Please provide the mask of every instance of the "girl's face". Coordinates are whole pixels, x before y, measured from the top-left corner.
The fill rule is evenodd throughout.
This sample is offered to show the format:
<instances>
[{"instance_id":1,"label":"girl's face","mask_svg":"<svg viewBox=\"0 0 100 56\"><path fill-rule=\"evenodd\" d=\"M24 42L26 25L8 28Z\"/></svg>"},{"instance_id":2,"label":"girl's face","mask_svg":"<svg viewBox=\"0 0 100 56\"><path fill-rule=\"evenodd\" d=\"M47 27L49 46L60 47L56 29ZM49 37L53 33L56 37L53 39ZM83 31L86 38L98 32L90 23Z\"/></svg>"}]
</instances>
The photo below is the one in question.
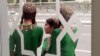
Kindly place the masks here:
<instances>
[{"instance_id":1,"label":"girl's face","mask_svg":"<svg viewBox=\"0 0 100 56\"><path fill-rule=\"evenodd\" d=\"M53 28L46 22L45 25L44 29L45 29L46 34L50 34L51 33Z\"/></svg>"}]
</instances>

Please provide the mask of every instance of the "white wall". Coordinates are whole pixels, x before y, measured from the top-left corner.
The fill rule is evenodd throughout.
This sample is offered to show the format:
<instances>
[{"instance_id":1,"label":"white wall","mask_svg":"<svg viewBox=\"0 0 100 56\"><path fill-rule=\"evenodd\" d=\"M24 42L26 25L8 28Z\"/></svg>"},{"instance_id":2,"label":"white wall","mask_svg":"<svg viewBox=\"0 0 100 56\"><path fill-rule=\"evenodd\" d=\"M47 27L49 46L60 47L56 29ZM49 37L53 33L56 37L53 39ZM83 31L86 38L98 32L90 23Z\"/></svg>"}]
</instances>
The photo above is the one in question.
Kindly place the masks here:
<instances>
[{"instance_id":1,"label":"white wall","mask_svg":"<svg viewBox=\"0 0 100 56\"><path fill-rule=\"evenodd\" d=\"M91 2L91 0L75 0L79 2L87 1Z\"/></svg>"}]
</instances>

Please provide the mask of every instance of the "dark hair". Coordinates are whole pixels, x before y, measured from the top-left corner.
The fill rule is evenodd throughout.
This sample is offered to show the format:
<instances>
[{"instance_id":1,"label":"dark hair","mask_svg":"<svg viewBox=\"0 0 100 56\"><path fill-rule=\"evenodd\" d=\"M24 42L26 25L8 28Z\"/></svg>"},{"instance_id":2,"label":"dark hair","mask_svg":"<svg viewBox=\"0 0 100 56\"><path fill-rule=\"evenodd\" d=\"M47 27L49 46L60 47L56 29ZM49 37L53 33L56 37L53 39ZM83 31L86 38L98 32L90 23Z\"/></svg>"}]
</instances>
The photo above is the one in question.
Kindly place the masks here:
<instances>
[{"instance_id":1,"label":"dark hair","mask_svg":"<svg viewBox=\"0 0 100 56\"><path fill-rule=\"evenodd\" d=\"M23 12L20 24L24 23L23 22L23 19L27 20L30 19L32 20L32 24L35 24L36 22L35 18L36 16L36 12L33 13Z\"/></svg>"},{"instance_id":2,"label":"dark hair","mask_svg":"<svg viewBox=\"0 0 100 56\"><path fill-rule=\"evenodd\" d=\"M60 20L58 20L58 23L57 28L61 28L60 27L62 24Z\"/></svg>"},{"instance_id":3,"label":"dark hair","mask_svg":"<svg viewBox=\"0 0 100 56\"><path fill-rule=\"evenodd\" d=\"M50 26L56 28L56 24L57 25L55 21L51 18L48 18L46 21Z\"/></svg>"},{"instance_id":4,"label":"dark hair","mask_svg":"<svg viewBox=\"0 0 100 56\"><path fill-rule=\"evenodd\" d=\"M23 12L20 24L24 23L23 22L23 20L30 20L28 19L32 20L32 24L35 24L36 23L35 19L36 15L36 6L31 2L26 2L23 6Z\"/></svg>"}]
</instances>

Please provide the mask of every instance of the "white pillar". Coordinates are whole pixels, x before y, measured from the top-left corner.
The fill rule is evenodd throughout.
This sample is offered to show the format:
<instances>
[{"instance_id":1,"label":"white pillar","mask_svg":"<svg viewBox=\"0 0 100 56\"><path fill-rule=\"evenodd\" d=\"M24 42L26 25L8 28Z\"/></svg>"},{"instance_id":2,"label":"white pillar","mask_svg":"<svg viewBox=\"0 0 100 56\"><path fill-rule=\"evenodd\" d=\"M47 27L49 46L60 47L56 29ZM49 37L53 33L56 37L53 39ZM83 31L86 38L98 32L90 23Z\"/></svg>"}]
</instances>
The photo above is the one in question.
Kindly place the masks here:
<instances>
[{"instance_id":1,"label":"white pillar","mask_svg":"<svg viewBox=\"0 0 100 56\"><path fill-rule=\"evenodd\" d=\"M1 47L2 52L1 52L0 56L9 56L9 47L8 36L9 38L8 33L8 23L7 10L7 0L0 0L0 35L1 41L0 42L2 46ZM2 40L2 44L1 42Z\"/></svg>"}]
</instances>

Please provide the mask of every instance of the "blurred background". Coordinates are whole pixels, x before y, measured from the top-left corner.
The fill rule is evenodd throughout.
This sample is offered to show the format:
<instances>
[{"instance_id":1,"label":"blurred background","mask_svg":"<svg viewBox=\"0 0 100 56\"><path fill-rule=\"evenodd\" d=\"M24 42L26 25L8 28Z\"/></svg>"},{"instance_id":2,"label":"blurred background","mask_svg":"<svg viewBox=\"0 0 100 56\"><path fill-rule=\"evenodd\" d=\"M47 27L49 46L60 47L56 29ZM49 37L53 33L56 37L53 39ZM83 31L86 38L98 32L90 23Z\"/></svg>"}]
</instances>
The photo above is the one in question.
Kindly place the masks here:
<instances>
[{"instance_id":1,"label":"blurred background","mask_svg":"<svg viewBox=\"0 0 100 56\"><path fill-rule=\"evenodd\" d=\"M74 10L75 14L78 14L76 15L80 18L78 18L82 24L83 28L82 33L80 33L79 41L77 47L76 52L76 56L91 56L91 6L92 8L91 4L91 0L61 0L60 3L62 5L67 5L71 6ZM24 3L29 1L34 3L35 5L36 3L37 9L37 14L36 18L37 24L43 27L46 19L53 16L57 16L56 13L56 0L10 0L6 1L8 2L8 21L9 19L8 23L9 29L9 33L13 32L13 29L17 26L19 25L21 14L22 6Z\"/></svg>"}]
</instances>

